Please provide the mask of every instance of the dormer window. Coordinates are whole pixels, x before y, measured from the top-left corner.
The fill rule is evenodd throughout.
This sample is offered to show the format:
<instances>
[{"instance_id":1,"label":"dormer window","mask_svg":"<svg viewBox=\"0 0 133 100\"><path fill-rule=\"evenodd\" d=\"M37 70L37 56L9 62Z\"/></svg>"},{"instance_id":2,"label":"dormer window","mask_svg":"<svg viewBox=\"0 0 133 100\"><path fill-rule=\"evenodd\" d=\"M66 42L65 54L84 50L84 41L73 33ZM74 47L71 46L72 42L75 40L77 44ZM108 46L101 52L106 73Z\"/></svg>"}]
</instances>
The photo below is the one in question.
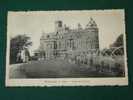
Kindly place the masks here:
<instances>
[{"instance_id":1,"label":"dormer window","mask_svg":"<svg viewBox=\"0 0 133 100\"><path fill-rule=\"evenodd\" d=\"M47 39L48 38L51 36L47 35Z\"/></svg>"}]
</instances>

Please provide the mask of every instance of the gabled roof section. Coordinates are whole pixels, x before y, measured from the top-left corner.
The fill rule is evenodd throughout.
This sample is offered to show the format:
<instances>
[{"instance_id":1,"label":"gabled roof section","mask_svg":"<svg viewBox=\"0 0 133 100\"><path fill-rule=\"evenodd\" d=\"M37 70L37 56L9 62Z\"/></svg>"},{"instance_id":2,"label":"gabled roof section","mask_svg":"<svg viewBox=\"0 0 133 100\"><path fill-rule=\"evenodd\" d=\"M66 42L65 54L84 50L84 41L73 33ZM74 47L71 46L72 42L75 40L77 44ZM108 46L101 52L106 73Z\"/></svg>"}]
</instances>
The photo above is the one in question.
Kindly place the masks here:
<instances>
[{"instance_id":1,"label":"gabled roof section","mask_svg":"<svg viewBox=\"0 0 133 100\"><path fill-rule=\"evenodd\" d=\"M86 26L86 29L95 28L97 28L97 24L96 23L91 16L90 20Z\"/></svg>"}]
</instances>

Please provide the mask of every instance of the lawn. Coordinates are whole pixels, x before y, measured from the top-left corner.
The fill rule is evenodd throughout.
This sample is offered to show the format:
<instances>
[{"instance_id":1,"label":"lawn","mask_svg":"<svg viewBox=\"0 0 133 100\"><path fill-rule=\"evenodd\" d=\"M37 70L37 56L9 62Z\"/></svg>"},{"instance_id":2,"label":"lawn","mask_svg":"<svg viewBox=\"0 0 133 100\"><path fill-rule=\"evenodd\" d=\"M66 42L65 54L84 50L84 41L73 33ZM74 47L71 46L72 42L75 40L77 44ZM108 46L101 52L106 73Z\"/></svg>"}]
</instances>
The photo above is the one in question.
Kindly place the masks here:
<instances>
[{"instance_id":1,"label":"lawn","mask_svg":"<svg viewBox=\"0 0 133 100\"><path fill-rule=\"evenodd\" d=\"M83 64L78 65L78 64L71 63L66 60L56 59L52 59L54 60L49 60L35 61L31 61L27 63L20 64L19 66L12 67L10 70L10 77L13 78L78 78L95 77L108 77L115 76L115 74L113 73L108 73L104 72L104 73L96 71L95 68L95 67L87 65L81 65Z\"/></svg>"}]
</instances>

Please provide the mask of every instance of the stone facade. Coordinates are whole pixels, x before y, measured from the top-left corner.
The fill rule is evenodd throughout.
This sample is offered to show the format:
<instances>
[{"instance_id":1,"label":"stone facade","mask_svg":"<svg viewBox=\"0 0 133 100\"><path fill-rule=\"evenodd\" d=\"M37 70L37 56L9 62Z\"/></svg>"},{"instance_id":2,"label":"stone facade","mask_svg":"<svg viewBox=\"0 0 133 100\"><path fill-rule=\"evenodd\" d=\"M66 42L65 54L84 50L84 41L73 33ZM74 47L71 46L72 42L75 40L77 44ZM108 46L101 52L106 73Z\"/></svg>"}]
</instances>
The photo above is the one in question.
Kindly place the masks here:
<instances>
[{"instance_id":1,"label":"stone facade","mask_svg":"<svg viewBox=\"0 0 133 100\"><path fill-rule=\"evenodd\" d=\"M98 50L99 52L99 39L98 28L96 23L91 17L90 20L87 25L86 25L84 29L83 29L81 25L79 23L76 29L71 29L65 25L63 25L63 22L59 20L57 21L55 21L55 32L47 34L43 34L40 39L40 49L45 51L45 56L47 59L59 57L63 57L64 58L70 55L72 56L81 55L83 53L91 54L95 54Z\"/></svg>"}]
</instances>

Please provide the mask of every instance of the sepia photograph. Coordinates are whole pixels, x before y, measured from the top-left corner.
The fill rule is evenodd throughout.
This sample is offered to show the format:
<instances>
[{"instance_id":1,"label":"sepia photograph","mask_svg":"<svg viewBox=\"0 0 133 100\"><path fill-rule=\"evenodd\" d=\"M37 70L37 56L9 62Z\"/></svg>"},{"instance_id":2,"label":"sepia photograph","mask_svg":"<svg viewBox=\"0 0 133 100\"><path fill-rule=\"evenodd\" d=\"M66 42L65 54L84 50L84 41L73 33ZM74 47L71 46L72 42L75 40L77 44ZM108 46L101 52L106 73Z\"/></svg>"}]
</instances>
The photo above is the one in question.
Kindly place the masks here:
<instances>
[{"instance_id":1,"label":"sepia photograph","mask_svg":"<svg viewBox=\"0 0 133 100\"><path fill-rule=\"evenodd\" d=\"M122 86L124 85L128 85L128 74L126 46L126 34L125 24L126 26L125 18L125 14L124 9L111 9L109 10L68 10L46 11L8 11L7 22L7 38L6 61L6 86L95 86L118 85Z\"/></svg>"}]
</instances>

